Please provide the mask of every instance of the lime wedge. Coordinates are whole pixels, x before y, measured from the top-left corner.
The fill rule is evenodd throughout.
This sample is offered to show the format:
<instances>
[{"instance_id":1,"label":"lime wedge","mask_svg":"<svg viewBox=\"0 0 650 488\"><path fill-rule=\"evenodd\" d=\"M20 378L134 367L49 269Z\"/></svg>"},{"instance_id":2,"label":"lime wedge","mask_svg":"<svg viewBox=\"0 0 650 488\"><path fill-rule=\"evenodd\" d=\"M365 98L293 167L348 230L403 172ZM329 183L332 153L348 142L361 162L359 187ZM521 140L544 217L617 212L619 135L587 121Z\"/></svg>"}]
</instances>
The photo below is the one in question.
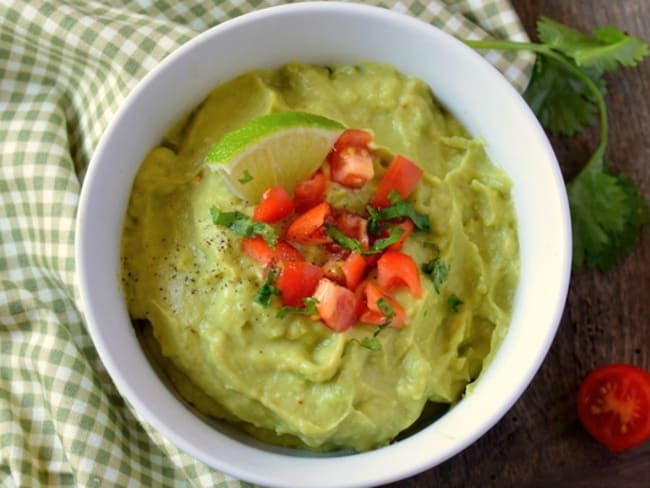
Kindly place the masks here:
<instances>
[{"instance_id":1,"label":"lime wedge","mask_svg":"<svg viewBox=\"0 0 650 488\"><path fill-rule=\"evenodd\" d=\"M291 194L296 184L310 176L322 163L344 128L340 123L318 115L301 112L280 112L255 118L239 128L227 134L214 144L204 160L211 169L220 171L233 194L254 203L258 202L263 192L270 187L281 185Z\"/></svg>"}]
</instances>

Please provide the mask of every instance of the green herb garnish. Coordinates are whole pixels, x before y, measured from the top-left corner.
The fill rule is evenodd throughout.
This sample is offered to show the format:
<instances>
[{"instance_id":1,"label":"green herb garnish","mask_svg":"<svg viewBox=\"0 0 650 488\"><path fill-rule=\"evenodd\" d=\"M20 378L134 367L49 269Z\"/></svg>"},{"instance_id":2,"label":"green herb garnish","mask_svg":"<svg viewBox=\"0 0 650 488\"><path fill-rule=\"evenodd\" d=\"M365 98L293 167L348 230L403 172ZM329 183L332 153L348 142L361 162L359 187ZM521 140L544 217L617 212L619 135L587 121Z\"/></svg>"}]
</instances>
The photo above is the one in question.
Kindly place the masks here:
<instances>
[{"instance_id":1,"label":"green herb garnish","mask_svg":"<svg viewBox=\"0 0 650 488\"><path fill-rule=\"evenodd\" d=\"M283 306L278 312L276 316L278 318L284 318L288 314L296 314L312 316L313 315L317 315L317 311L316 306L319 302L316 298L312 297L308 297L303 300L304 307L297 307Z\"/></svg>"},{"instance_id":2,"label":"green herb garnish","mask_svg":"<svg viewBox=\"0 0 650 488\"><path fill-rule=\"evenodd\" d=\"M448 299L447 301L448 307L450 310L454 312L458 312L459 307L463 304L463 302L459 297L454 294L452 294Z\"/></svg>"},{"instance_id":3,"label":"green herb garnish","mask_svg":"<svg viewBox=\"0 0 650 488\"><path fill-rule=\"evenodd\" d=\"M273 296L281 296L280 291L275 284L280 273L280 269L274 266L269 269L265 280L260 288L257 292L253 300L266 308L270 305L271 300Z\"/></svg>"},{"instance_id":4,"label":"green herb garnish","mask_svg":"<svg viewBox=\"0 0 650 488\"><path fill-rule=\"evenodd\" d=\"M359 241L348 236L335 226L331 225L326 225L326 234L330 237L343 248L357 253L367 255L380 253L388 247L398 241L402 234L404 233L404 229L397 227L390 228L389 234L387 237L375 240L371 246L365 251Z\"/></svg>"},{"instance_id":5,"label":"green herb garnish","mask_svg":"<svg viewBox=\"0 0 650 488\"><path fill-rule=\"evenodd\" d=\"M344 356L350 343L357 342L360 346L375 352L380 351L382 347L380 342L377 337L385 328L389 326L395 314L393 305L384 298L379 298L376 303L380 311L385 316L385 321L378 325L372 336L363 338L361 341L355 338L351 339L346 345L341 356Z\"/></svg>"},{"instance_id":6,"label":"green herb garnish","mask_svg":"<svg viewBox=\"0 0 650 488\"><path fill-rule=\"evenodd\" d=\"M244 170L244 172L241 178L238 179L239 183L244 184L245 184L253 180L254 179L252 175L250 174L248 170Z\"/></svg>"},{"instance_id":7,"label":"green herb garnish","mask_svg":"<svg viewBox=\"0 0 650 488\"><path fill-rule=\"evenodd\" d=\"M408 218L414 223L414 230L425 232L430 232L430 225L428 216L417 212L409 202L402 200L399 194L393 190L388 197L391 206L377 209L368 206L367 209L369 215L368 224L368 232L376 236L381 230L380 222L392 220L398 218Z\"/></svg>"},{"instance_id":8,"label":"green herb garnish","mask_svg":"<svg viewBox=\"0 0 650 488\"><path fill-rule=\"evenodd\" d=\"M435 289L438 294L440 293L440 289L442 285L446 280L449 272L448 267L444 261L439 258L435 258L430 261L422 265L422 272L428 276L433 283Z\"/></svg>"},{"instance_id":9,"label":"green herb garnish","mask_svg":"<svg viewBox=\"0 0 650 488\"><path fill-rule=\"evenodd\" d=\"M612 172L605 160L605 151L608 135L608 120L604 95L606 87L603 75L622 67L636 66L650 53L650 47L637 37L628 35L614 27L595 29L590 36L545 17L541 17L537 24L537 32L541 43L526 43L492 40L464 42L475 49L495 49L519 51L532 51L538 55L532 78L525 92L524 97L544 127L553 133L571 135L594 123L598 112L600 123L600 143L583 169L567 186L572 219L573 241L573 265L574 271L586 265L606 271L626 252L635 247L640 229L649 219L648 204L632 180L624 174Z\"/></svg>"},{"instance_id":10,"label":"green herb garnish","mask_svg":"<svg viewBox=\"0 0 650 488\"><path fill-rule=\"evenodd\" d=\"M359 253L364 252L361 243L357 240L348 236L334 225L326 224L326 228L325 233L330 237L338 244L343 248L351 251Z\"/></svg>"},{"instance_id":11,"label":"green herb garnish","mask_svg":"<svg viewBox=\"0 0 650 488\"><path fill-rule=\"evenodd\" d=\"M269 225L263 222L259 222L238 211L226 212L220 210L213 206L210 209L212 220L215 225L226 227L234 233L243 237L250 237L256 235L260 235L269 246L274 247L277 242L278 237L274 229Z\"/></svg>"}]
</instances>

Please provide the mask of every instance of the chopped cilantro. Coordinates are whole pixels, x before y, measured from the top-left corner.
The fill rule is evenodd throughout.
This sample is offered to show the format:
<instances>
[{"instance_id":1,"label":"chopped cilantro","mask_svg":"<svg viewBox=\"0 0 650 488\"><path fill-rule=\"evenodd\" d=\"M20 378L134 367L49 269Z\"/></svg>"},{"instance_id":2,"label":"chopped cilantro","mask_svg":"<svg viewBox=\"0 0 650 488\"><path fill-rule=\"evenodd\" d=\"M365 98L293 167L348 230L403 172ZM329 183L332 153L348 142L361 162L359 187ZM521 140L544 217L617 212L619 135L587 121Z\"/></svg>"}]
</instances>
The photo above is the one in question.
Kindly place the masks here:
<instances>
[{"instance_id":1,"label":"chopped cilantro","mask_svg":"<svg viewBox=\"0 0 650 488\"><path fill-rule=\"evenodd\" d=\"M366 337L362 339L359 343L360 346L370 350L374 352L380 351L381 349L381 344L377 338L373 335L372 337Z\"/></svg>"},{"instance_id":2,"label":"chopped cilantro","mask_svg":"<svg viewBox=\"0 0 650 488\"><path fill-rule=\"evenodd\" d=\"M448 275L448 267L442 259L438 258L435 258L430 261L422 265L422 271L432 280L435 290L439 295L442 284L446 281Z\"/></svg>"},{"instance_id":3,"label":"chopped cilantro","mask_svg":"<svg viewBox=\"0 0 650 488\"><path fill-rule=\"evenodd\" d=\"M368 232L375 235L381 230L380 222L400 218L409 218L413 223L416 231L430 232L430 225L428 216L417 212L409 202L402 200L398 193L394 189L388 197L391 206L378 209L374 209L368 205L367 210L369 214L368 225Z\"/></svg>"},{"instance_id":4,"label":"chopped cilantro","mask_svg":"<svg viewBox=\"0 0 650 488\"><path fill-rule=\"evenodd\" d=\"M447 301L448 307L450 310L454 312L458 312L459 307L463 304L463 302L459 297L454 294L452 294L448 299Z\"/></svg>"},{"instance_id":5,"label":"chopped cilantro","mask_svg":"<svg viewBox=\"0 0 650 488\"><path fill-rule=\"evenodd\" d=\"M622 67L637 66L650 52L650 47L637 37L628 35L612 26L593 30L589 36L543 16L536 25L540 43L489 40L483 41L465 41L469 46L478 49L524 50L535 52L538 56L531 80L523 95L545 128L554 133L571 135L594 123L597 111L600 119L600 143L583 169L567 186L573 229L573 267L575 271L585 265L607 270L626 252L635 247L640 229L649 219L648 204L630 178L622 174L612 173L604 158L608 135L608 121L605 100L606 85L603 75Z\"/></svg>"},{"instance_id":6,"label":"chopped cilantro","mask_svg":"<svg viewBox=\"0 0 650 488\"><path fill-rule=\"evenodd\" d=\"M276 267L271 267L264 282L254 297L254 301L258 303L264 307L268 307L273 296L281 296L279 289L275 285L278 276L280 272L280 269Z\"/></svg>"},{"instance_id":7,"label":"chopped cilantro","mask_svg":"<svg viewBox=\"0 0 650 488\"><path fill-rule=\"evenodd\" d=\"M375 240L371 246L365 251L359 241L348 236L335 226L331 225L326 225L326 234L330 237L343 248L354 252L367 255L380 253L385 249L399 240L404 231L402 228L396 227L391 227L387 237Z\"/></svg>"},{"instance_id":8,"label":"chopped cilantro","mask_svg":"<svg viewBox=\"0 0 650 488\"><path fill-rule=\"evenodd\" d=\"M379 253L399 240L399 239L405 231L401 228L396 226L389 229L389 236L375 240L368 250L363 252L365 254L374 254Z\"/></svg>"},{"instance_id":9,"label":"chopped cilantro","mask_svg":"<svg viewBox=\"0 0 650 488\"><path fill-rule=\"evenodd\" d=\"M377 300L377 305L380 311L385 317L385 322L380 325L377 331L372 336L377 336L381 330L390 324L395 314L393 305L384 298L382 297Z\"/></svg>"},{"instance_id":10,"label":"chopped cilantro","mask_svg":"<svg viewBox=\"0 0 650 488\"><path fill-rule=\"evenodd\" d=\"M360 242L359 241L348 236L338 228L332 225L326 225L326 229L325 233L330 237L338 244L343 248L354 252L361 253L363 250Z\"/></svg>"},{"instance_id":11,"label":"chopped cilantro","mask_svg":"<svg viewBox=\"0 0 650 488\"><path fill-rule=\"evenodd\" d=\"M212 220L215 225L226 227L234 233L244 237L250 237L254 235L260 235L269 246L274 247L277 242L277 235L274 229L269 225L263 222L256 221L242 213L237 211L229 212L222 211L213 206L210 209Z\"/></svg>"},{"instance_id":12,"label":"chopped cilantro","mask_svg":"<svg viewBox=\"0 0 650 488\"><path fill-rule=\"evenodd\" d=\"M316 306L319 302L316 298L312 297L308 297L303 300L304 307L295 307L285 306L281 308L278 312L276 316L278 318L284 318L288 314L298 314L311 316L313 315L317 315L317 311Z\"/></svg>"},{"instance_id":13,"label":"chopped cilantro","mask_svg":"<svg viewBox=\"0 0 650 488\"><path fill-rule=\"evenodd\" d=\"M347 350L348 345L352 342L357 342L362 347L374 352L380 351L382 347L381 343L377 337L385 328L389 326L395 314L393 305L384 298L379 298L377 301L377 305L380 311L385 317L385 321L378 325L372 336L363 338L361 341L355 338L350 340L344 349L342 355L344 355Z\"/></svg>"},{"instance_id":14,"label":"chopped cilantro","mask_svg":"<svg viewBox=\"0 0 650 488\"><path fill-rule=\"evenodd\" d=\"M241 178L238 179L238 182L242 184L245 184L253 180L254 179L252 175L247 171L249 170L244 170L244 172Z\"/></svg>"}]
</instances>

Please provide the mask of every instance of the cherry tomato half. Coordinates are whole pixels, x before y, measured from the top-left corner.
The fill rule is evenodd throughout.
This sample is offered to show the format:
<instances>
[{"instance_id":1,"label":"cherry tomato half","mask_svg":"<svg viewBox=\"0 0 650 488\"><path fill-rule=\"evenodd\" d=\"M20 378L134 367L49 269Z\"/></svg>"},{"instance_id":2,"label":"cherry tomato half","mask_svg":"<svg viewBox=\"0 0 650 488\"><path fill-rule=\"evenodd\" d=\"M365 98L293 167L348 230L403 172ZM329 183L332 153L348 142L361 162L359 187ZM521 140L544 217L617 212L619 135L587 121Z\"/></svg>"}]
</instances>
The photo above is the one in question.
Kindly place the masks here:
<instances>
[{"instance_id":1,"label":"cherry tomato half","mask_svg":"<svg viewBox=\"0 0 650 488\"><path fill-rule=\"evenodd\" d=\"M577 405L578 415L586 430L597 440L613 451L621 451L638 445L650 438L650 373L640 368L625 364L610 364L594 370L585 379L578 390Z\"/></svg>"}]
</instances>

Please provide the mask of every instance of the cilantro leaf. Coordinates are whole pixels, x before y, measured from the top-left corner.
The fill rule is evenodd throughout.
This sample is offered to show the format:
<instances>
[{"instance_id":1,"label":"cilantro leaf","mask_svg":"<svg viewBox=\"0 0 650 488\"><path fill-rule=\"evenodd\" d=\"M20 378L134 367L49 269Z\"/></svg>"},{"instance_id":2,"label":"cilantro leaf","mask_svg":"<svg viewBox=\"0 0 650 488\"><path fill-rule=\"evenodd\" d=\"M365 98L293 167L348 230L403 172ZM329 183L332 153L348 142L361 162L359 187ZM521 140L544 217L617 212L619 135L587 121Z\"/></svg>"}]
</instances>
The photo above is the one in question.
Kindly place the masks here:
<instances>
[{"instance_id":1,"label":"cilantro leaf","mask_svg":"<svg viewBox=\"0 0 650 488\"><path fill-rule=\"evenodd\" d=\"M555 134L573 135L578 132L584 127L593 125L595 121L596 109L594 102L594 96L584 81L569 71L555 59L539 57L536 62L529 85L524 93L524 98L545 128Z\"/></svg>"},{"instance_id":2,"label":"cilantro leaf","mask_svg":"<svg viewBox=\"0 0 650 488\"><path fill-rule=\"evenodd\" d=\"M385 317L385 321L381 324L377 330L373 335L375 337L386 327L390 324L395 314L394 308L392 304L382 297L377 300L377 305L380 311Z\"/></svg>"},{"instance_id":3,"label":"cilantro leaf","mask_svg":"<svg viewBox=\"0 0 650 488\"><path fill-rule=\"evenodd\" d=\"M363 254L374 254L379 253L399 240L399 239L405 231L404 229L396 226L390 228L388 237L386 237L375 240L368 250L363 252Z\"/></svg>"},{"instance_id":4,"label":"cilantro leaf","mask_svg":"<svg viewBox=\"0 0 650 488\"><path fill-rule=\"evenodd\" d=\"M459 307L464 303L457 295L453 294L448 298L447 302L448 306L448 307L451 311L456 312L458 312Z\"/></svg>"},{"instance_id":5,"label":"cilantro leaf","mask_svg":"<svg viewBox=\"0 0 650 488\"><path fill-rule=\"evenodd\" d=\"M326 235L330 237L338 244L343 248L355 252L360 253L363 251L361 243L359 241L348 236L342 231L340 229L333 225L326 224Z\"/></svg>"},{"instance_id":6,"label":"cilantro leaf","mask_svg":"<svg viewBox=\"0 0 650 488\"><path fill-rule=\"evenodd\" d=\"M263 222L256 221L244 214L238 211L226 212L220 210L213 206L209 209L214 225L226 227L234 233L243 237L250 237L254 235L260 235L269 246L274 247L277 242L278 237L274 229L269 225Z\"/></svg>"},{"instance_id":7,"label":"cilantro leaf","mask_svg":"<svg viewBox=\"0 0 650 488\"><path fill-rule=\"evenodd\" d=\"M648 46L637 37L628 35L614 27L610 26L593 30L591 37L546 17L541 17L537 24L538 36L543 43L573 59L578 66L592 68L600 74L613 71L621 66L634 66L648 55Z\"/></svg>"},{"instance_id":8,"label":"cilantro leaf","mask_svg":"<svg viewBox=\"0 0 650 488\"><path fill-rule=\"evenodd\" d=\"M630 250L636 245L636 238L641 227L649 220L648 206L630 178L622 174L616 174L598 166L599 161L595 160L572 180L567 186L572 219L573 241L573 266L575 271L585 264L606 271L610 269L622 253Z\"/></svg>"},{"instance_id":9,"label":"cilantro leaf","mask_svg":"<svg viewBox=\"0 0 650 488\"><path fill-rule=\"evenodd\" d=\"M363 338L361 341L355 338L351 339L346 345L343 351L342 356L344 355L350 343L356 342L362 347L370 350L374 352L379 352L382 348L381 343L377 337L385 328L389 326L395 314L393 305L389 301L382 297L377 300L377 305L380 311L385 316L385 321L378 325L372 336Z\"/></svg>"},{"instance_id":10,"label":"cilantro leaf","mask_svg":"<svg viewBox=\"0 0 650 488\"><path fill-rule=\"evenodd\" d=\"M238 179L239 183L244 184L248 183L254 179L252 175L247 171L249 170L244 170L244 172L241 178Z\"/></svg>"},{"instance_id":11,"label":"cilantro leaf","mask_svg":"<svg viewBox=\"0 0 650 488\"><path fill-rule=\"evenodd\" d=\"M302 307L297 307L283 306L278 312L276 316L278 318L284 318L288 314L295 314L311 316L313 315L317 315L317 311L316 306L319 302L317 298L312 297L308 297L303 300L304 306Z\"/></svg>"},{"instance_id":12,"label":"cilantro leaf","mask_svg":"<svg viewBox=\"0 0 650 488\"><path fill-rule=\"evenodd\" d=\"M381 344L378 339L374 336L370 337L366 337L362 339L363 340L359 342L360 346L370 350L374 352L377 352L381 350Z\"/></svg>"},{"instance_id":13,"label":"cilantro leaf","mask_svg":"<svg viewBox=\"0 0 650 488\"><path fill-rule=\"evenodd\" d=\"M275 285L278 276L280 272L280 269L276 267L271 267L264 282L254 297L254 301L266 308L270 305L271 300L273 296L281 296L281 293Z\"/></svg>"},{"instance_id":14,"label":"cilantro leaf","mask_svg":"<svg viewBox=\"0 0 650 488\"><path fill-rule=\"evenodd\" d=\"M371 246L365 251L359 241L348 236L338 228L332 225L326 225L326 229L325 233L343 248L357 253L366 255L379 253L391 245L398 241L401 236L404 232L404 229L395 226L391 228L387 237L375 240Z\"/></svg>"},{"instance_id":15,"label":"cilantro leaf","mask_svg":"<svg viewBox=\"0 0 650 488\"><path fill-rule=\"evenodd\" d=\"M431 280L437 293L439 294L442 285L447 279L449 271L448 267L442 259L438 258L435 258L430 261L422 265L422 269L423 273L427 275Z\"/></svg>"}]
</instances>

